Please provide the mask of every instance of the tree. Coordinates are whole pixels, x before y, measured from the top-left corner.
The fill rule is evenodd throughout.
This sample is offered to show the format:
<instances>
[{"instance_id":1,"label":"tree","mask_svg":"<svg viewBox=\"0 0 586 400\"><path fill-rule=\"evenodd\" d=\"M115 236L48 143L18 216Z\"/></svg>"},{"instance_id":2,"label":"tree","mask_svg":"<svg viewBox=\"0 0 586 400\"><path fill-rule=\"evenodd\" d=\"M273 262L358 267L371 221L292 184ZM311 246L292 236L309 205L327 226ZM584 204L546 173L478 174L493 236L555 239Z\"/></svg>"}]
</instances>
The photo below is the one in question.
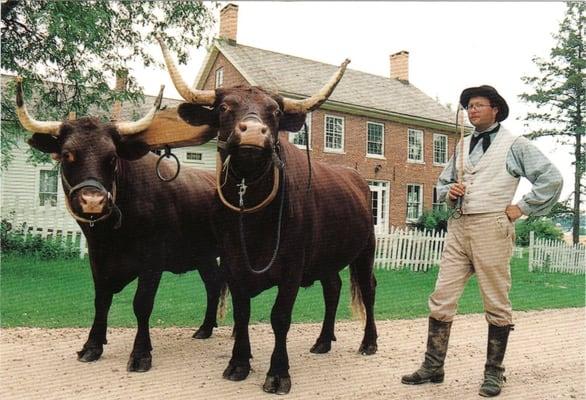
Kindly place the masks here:
<instances>
[{"instance_id":1,"label":"tree","mask_svg":"<svg viewBox=\"0 0 586 400\"><path fill-rule=\"evenodd\" d=\"M108 82L113 82L117 71L129 69L132 61L140 61L147 67L155 62L156 47L155 35L159 34L178 56L180 62L185 62L188 55L186 49L208 43L208 33L214 22L213 11L217 6L217 2L209 3L194 1L170 1L158 2L97 0L86 1L9 0L1 3L1 66L3 70L23 76L25 80L25 95L35 101L34 114L37 119L61 120L71 111L79 115L86 115L90 107L107 112L115 100L135 102L142 100L142 93L133 77L130 69L125 90L116 93L109 87ZM2 103L2 128L1 147L4 169L9 163L12 149L21 131L14 112L14 83L9 81L3 90Z\"/></svg>"},{"instance_id":2,"label":"tree","mask_svg":"<svg viewBox=\"0 0 586 400\"><path fill-rule=\"evenodd\" d=\"M582 182L585 170L585 162L584 155L586 148L583 139L585 132L584 114L586 107L585 78L584 74L586 63L584 51L585 46L584 37L586 2L566 2L567 8L565 16L560 25L559 32L553 36L557 43L555 47L551 49L549 60L536 57L532 59L539 70L539 76L521 78L523 82L533 87L534 91L520 95L521 99L536 106L537 110L526 115L525 121L540 123L539 127L527 135L531 138L550 136L555 137L562 145L572 145L575 158L573 164L575 168L573 199L573 242L578 244L579 238L580 210L581 195L586 187Z\"/></svg>"}]
</instances>

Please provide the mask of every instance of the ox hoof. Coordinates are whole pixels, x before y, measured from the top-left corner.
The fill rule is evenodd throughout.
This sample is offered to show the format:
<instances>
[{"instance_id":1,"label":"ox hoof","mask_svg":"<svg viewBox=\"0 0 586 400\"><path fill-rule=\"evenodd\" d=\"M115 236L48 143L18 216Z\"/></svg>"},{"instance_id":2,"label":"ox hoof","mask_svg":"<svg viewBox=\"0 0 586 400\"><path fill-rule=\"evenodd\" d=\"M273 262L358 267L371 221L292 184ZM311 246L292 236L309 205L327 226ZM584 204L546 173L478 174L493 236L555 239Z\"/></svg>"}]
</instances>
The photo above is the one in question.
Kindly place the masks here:
<instances>
[{"instance_id":1,"label":"ox hoof","mask_svg":"<svg viewBox=\"0 0 586 400\"><path fill-rule=\"evenodd\" d=\"M323 354L328 353L331 349L331 342L329 341L318 341L311 347L310 352L316 354Z\"/></svg>"},{"instance_id":2,"label":"ox hoof","mask_svg":"<svg viewBox=\"0 0 586 400\"><path fill-rule=\"evenodd\" d=\"M146 372L150 370L152 365L152 358L150 354L145 354L141 356L137 356L131 355L128 362L127 367L127 372Z\"/></svg>"},{"instance_id":3,"label":"ox hoof","mask_svg":"<svg viewBox=\"0 0 586 400\"><path fill-rule=\"evenodd\" d=\"M230 364L223 373L223 378L233 381L241 381L247 378L249 374L250 370L250 365L234 365Z\"/></svg>"},{"instance_id":4,"label":"ox hoof","mask_svg":"<svg viewBox=\"0 0 586 400\"><path fill-rule=\"evenodd\" d=\"M85 346L81 350L77 352L77 357L79 361L84 362L90 362L97 361L101 356L103 352L103 347L95 347L89 346L83 345Z\"/></svg>"},{"instance_id":5,"label":"ox hoof","mask_svg":"<svg viewBox=\"0 0 586 400\"><path fill-rule=\"evenodd\" d=\"M282 395L289 393L291 388L291 378L287 377L271 376L267 375L265 382L263 386L263 390L267 393Z\"/></svg>"},{"instance_id":6,"label":"ox hoof","mask_svg":"<svg viewBox=\"0 0 586 400\"><path fill-rule=\"evenodd\" d=\"M376 343L370 344L366 344L362 343L360 347L358 352L362 355L372 355L376 353L378 348Z\"/></svg>"},{"instance_id":7,"label":"ox hoof","mask_svg":"<svg viewBox=\"0 0 586 400\"><path fill-rule=\"evenodd\" d=\"M209 338L212 334L213 330L213 327L209 327L201 326L193 335L192 337L196 339L205 339Z\"/></svg>"}]
</instances>

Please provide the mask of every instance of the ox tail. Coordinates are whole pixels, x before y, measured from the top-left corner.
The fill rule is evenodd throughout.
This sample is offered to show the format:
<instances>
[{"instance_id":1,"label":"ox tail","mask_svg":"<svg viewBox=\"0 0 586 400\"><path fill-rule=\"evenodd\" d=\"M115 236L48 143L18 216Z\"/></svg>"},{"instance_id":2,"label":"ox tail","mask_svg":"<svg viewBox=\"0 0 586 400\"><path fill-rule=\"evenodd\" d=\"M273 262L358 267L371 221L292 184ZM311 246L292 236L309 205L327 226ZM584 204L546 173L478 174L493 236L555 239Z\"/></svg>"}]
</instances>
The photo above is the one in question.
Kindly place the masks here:
<instances>
[{"instance_id":1,"label":"ox tail","mask_svg":"<svg viewBox=\"0 0 586 400\"><path fill-rule=\"evenodd\" d=\"M224 281L220 290L219 304L218 306L217 313L217 317L218 319L223 321L225 319L227 308L227 298L229 294L229 289L227 283Z\"/></svg>"},{"instance_id":2,"label":"ox tail","mask_svg":"<svg viewBox=\"0 0 586 400\"><path fill-rule=\"evenodd\" d=\"M366 317L365 308L360 287L358 280L356 268L351 267L350 268L351 290L351 313L353 319L359 319L365 323Z\"/></svg>"}]
</instances>

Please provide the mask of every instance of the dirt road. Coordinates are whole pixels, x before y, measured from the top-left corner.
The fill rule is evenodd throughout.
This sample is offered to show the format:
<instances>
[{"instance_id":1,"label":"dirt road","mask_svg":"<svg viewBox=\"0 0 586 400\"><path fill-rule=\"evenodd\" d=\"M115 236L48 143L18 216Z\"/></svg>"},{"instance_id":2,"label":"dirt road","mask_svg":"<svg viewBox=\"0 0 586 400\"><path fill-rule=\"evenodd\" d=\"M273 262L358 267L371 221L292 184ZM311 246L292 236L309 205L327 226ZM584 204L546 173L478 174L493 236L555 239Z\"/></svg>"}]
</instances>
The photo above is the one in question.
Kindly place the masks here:
<instances>
[{"instance_id":1,"label":"dirt road","mask_svg":"<svg viewBox=\"0 0 586 400\"><path fill-rule=\"evenodd\" d=\"M229 360L232 344L230 327L219 328L211 339L202 341L191 339L192 330L183 328L153 329L153 369L146 373L126 373L126 364L134 336L134 329L109 329L109 342L100 361L88 364L77 362L75 352L80 349L87 336L87 329L3 329L0 335L0 399L207 399L268 399L276 395L263 394L261 387L268 369L273 342L270 325L251 326L253 373L243 382L232 382L222 379L221 375ZM288 345L293 386L287 399L479 399L477 392L481 380L486 346L486 323L482 315L457 316L454 324L446 366L446 381L442 384L413 387L400 384L400 376L415 369L421 361L424 349L427 319L378 321L379 352L370 358L356 354L361 338L361 322L338 322L336 332L338 340L328 355L315 355L308 352L319 332L318 324L295 324L290 331ZM508 380L500 399L586 399L585 370L586 321L584 308L515 313L516 330L511 333L509 350L505 359Z\"/></svg>"}]
</instances>

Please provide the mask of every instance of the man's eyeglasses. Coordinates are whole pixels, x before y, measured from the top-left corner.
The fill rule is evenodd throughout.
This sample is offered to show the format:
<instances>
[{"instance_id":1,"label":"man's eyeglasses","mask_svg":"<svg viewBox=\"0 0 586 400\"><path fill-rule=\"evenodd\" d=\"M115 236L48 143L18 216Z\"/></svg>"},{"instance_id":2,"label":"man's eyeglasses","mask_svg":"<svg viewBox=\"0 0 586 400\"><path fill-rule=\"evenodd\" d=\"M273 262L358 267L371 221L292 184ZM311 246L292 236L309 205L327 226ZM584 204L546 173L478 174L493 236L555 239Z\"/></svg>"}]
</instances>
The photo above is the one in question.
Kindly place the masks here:
<instances>
[{"instance_id":1,"label":"man's eyeglasses","mask_svg":"<svg viewBox=\"0 0 586 400\"><path fill-rule=\"evenodd\" d=\"M487 107L493 107L489 104L470 104L464 108L468 111L475 110L480 110Z\"/></svg>"}]
</instances>

